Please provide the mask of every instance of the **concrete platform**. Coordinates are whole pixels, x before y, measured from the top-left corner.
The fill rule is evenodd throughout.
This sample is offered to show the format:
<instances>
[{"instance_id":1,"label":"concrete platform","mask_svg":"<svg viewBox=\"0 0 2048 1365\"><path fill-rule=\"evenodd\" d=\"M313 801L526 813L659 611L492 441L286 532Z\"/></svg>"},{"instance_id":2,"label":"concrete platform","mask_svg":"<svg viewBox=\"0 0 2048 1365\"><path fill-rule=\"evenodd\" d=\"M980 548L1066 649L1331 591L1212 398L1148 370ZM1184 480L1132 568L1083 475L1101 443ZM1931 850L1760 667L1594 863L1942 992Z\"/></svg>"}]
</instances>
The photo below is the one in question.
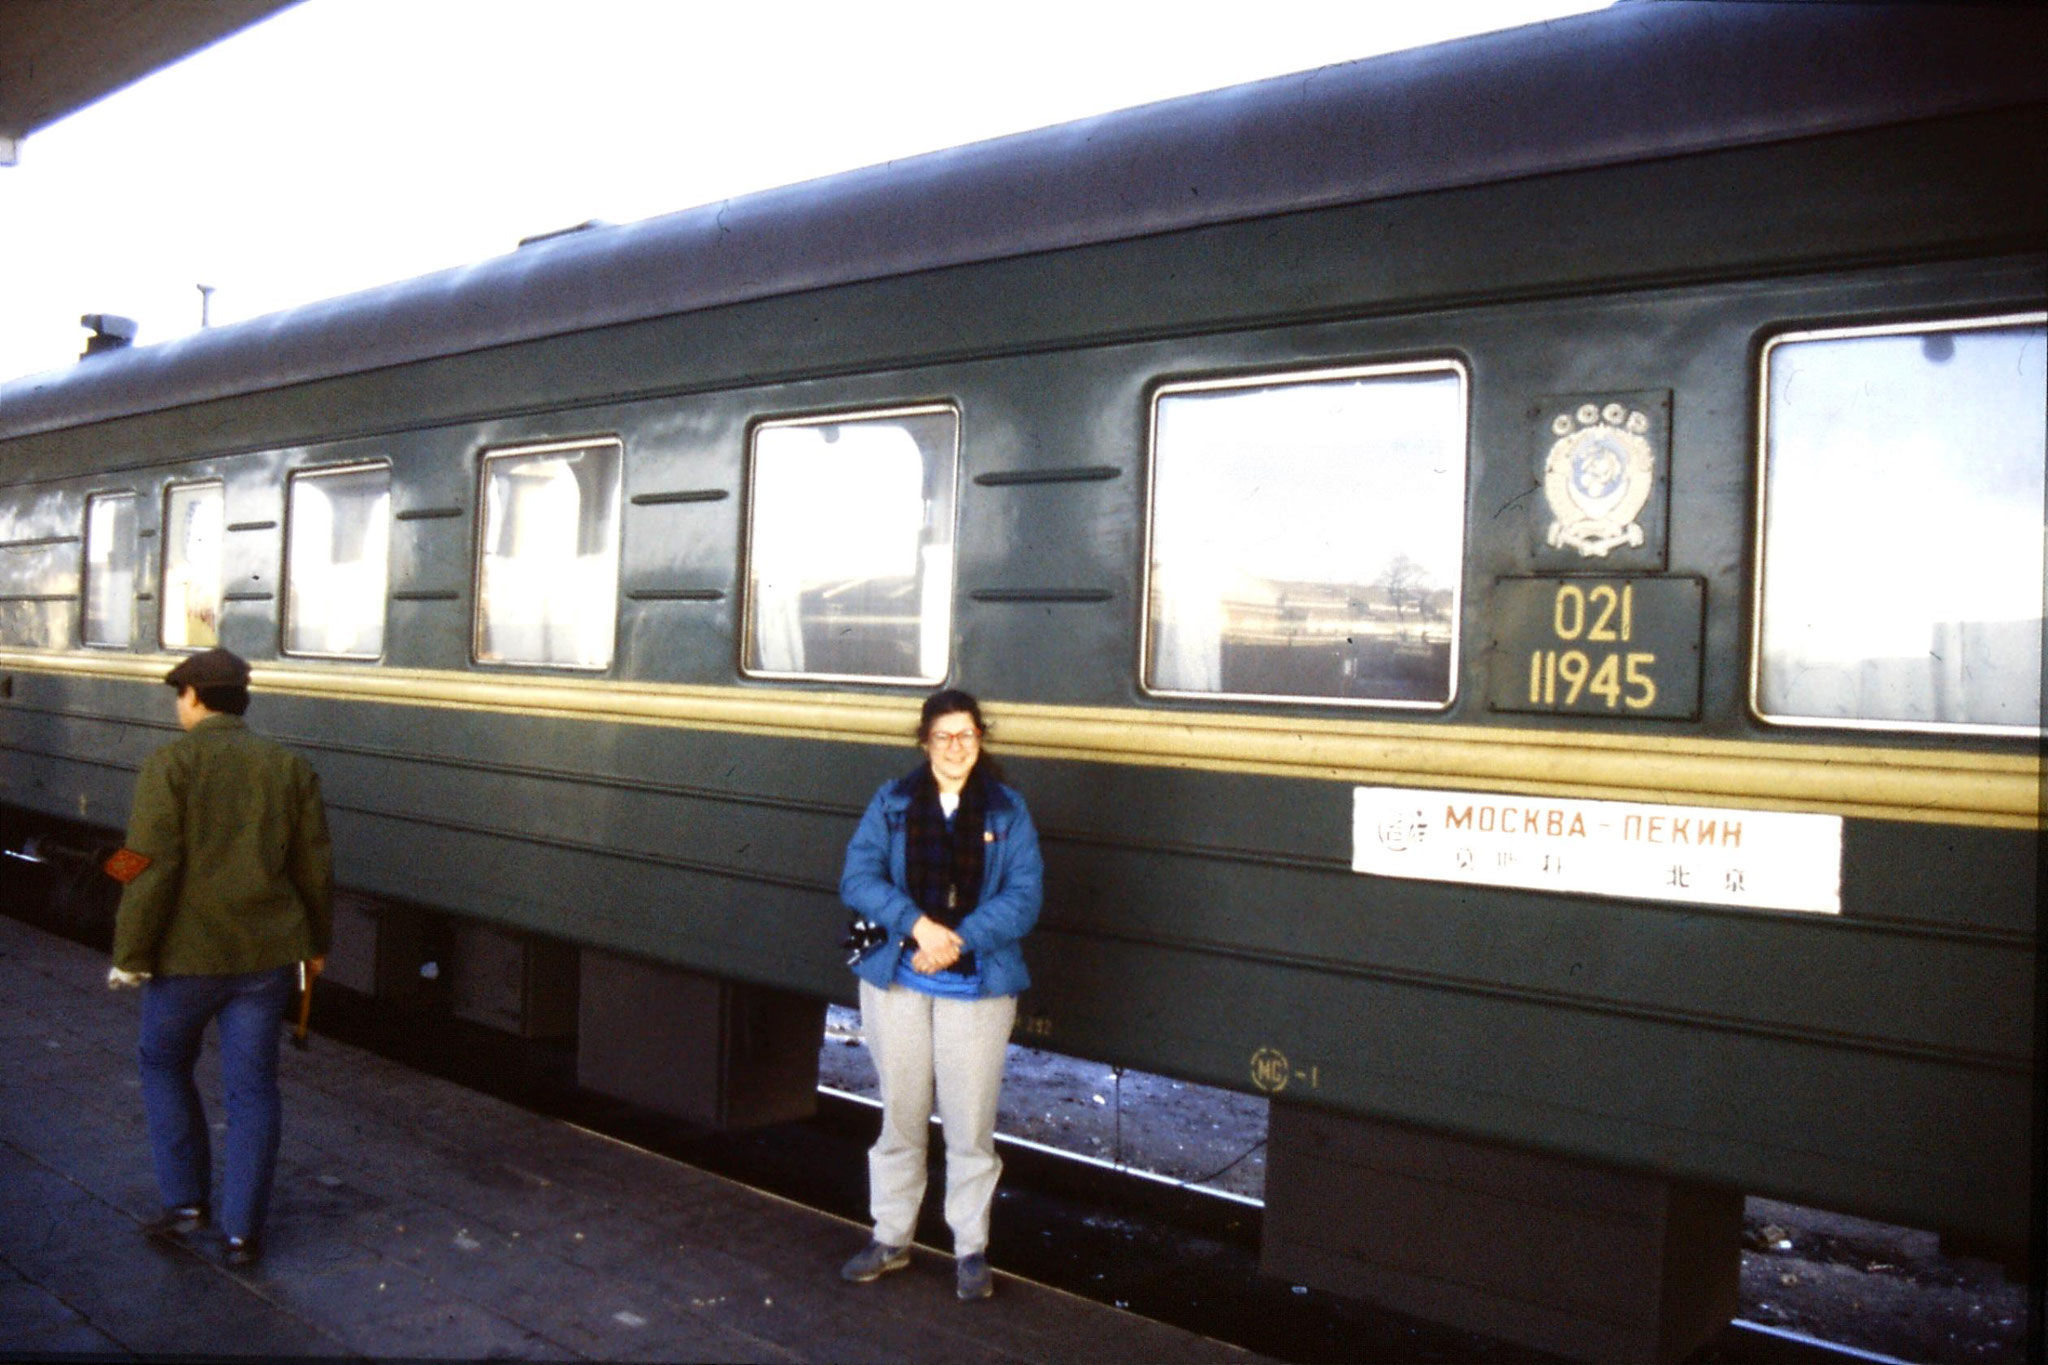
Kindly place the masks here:
<instances>
[{"instance_id":1,"label":"concrete platform","mask_svg":"<svg viewBox=\"0 0 2048 1365\"><path fill-rule=\"evenodd\" d=\"M58 1355L793 1361L1252 1361L1243 1351L1001 1273L995 1299L967 1306L953 1298L951 1258L922 1250L911 1269L866 1287L842 1284L835 1269L863 1241L863 1228L316 1037L310 1053L284 1049L285 1130L264 1261L254 1272L229 1272L213 1251L156 1248L137 1229L156 1209L134 1060L138 996L104 989L104 960L89 950L0 916L0 1358ZM218 1081L209 1044L201 1088L218 1123Z\"/></svg>"}]
</instances>

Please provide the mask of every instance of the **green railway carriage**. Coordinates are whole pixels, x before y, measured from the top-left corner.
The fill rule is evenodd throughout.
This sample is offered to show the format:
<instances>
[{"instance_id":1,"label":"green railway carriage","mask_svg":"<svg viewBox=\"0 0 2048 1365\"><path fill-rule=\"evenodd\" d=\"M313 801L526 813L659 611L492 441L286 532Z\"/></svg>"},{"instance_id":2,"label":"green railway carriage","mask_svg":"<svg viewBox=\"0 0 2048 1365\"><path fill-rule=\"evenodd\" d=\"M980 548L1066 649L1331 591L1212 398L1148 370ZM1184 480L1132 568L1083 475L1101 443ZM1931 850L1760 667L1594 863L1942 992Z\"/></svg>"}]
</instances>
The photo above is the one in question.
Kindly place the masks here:
<instances>
[{"instance_id":1,"label":"green railway carriage","mask_svg":"<svg viewBox=\"0 0 2048 1365\"><path fill-rule=\"evenodd\" d=\"M1023 1028L1058 1049L1278 1096L1281 1111L1885 1217L2001 1249L2024 1246L2033 1168L2042 628L2042 358L2048 286L2048 26L2029 8L1647 4L1141 109L640 223L540 239L503 258L0 386L0 802L14 832L120 828L135 767L168 728L158 680L171 654L218 640L255 660L260 725L314 758L354 891L796 998L848 998L835 887L843 841L874 785L908 766L916 701L940 682L976 690L1047 838L1048 892Z\"/></svg>"}]
</instances>

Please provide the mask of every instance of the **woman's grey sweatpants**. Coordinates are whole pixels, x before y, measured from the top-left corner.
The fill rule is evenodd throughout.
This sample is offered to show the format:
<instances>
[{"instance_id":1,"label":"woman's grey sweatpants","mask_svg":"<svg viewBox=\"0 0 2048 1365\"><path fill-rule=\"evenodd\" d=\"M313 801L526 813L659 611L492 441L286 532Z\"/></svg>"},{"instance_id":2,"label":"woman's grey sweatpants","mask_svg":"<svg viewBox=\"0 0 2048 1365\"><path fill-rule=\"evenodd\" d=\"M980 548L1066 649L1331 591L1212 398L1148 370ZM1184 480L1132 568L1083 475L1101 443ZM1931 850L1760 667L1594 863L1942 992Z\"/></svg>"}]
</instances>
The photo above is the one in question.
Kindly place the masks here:
<instances>
[{"instance_id":1,"label":"woman's grey sweatpants","mask_svg":"<svg viewBox=\"0 0 2048 1365\"><path fill-rule=\"evenodd\" d=\"M941 998L899 986L882 990L863 980L860 987L861 1026L878 1074L883 1113L881 1136L869 1153L871 1210L875 1241L895 1248L911 1244L926 1185L927 1134L935 1093L946 1145L946 1220L952 1232L956 1257L985 1252L991 1209L1001 1165L994 1148L994 1133L1006 1048L1016 1015L1015 995L980 999Z\"/></svg>"}]
</instances>

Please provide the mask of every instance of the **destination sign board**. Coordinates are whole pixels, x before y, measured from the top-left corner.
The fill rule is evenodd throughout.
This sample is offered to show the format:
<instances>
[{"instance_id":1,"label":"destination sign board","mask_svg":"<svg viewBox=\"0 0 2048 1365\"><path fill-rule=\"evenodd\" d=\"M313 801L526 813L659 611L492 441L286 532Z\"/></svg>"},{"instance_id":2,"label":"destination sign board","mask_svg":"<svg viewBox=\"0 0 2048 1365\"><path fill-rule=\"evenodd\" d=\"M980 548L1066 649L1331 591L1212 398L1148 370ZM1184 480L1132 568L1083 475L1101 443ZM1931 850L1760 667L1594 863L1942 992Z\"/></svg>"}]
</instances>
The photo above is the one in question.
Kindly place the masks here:
<instances>
[{"instance_id":1,"label":"destination sign board","mask_svg":"<svg viewBox=\"0 0 2048 1365\"><path fill-rule=\"evenodd\" d=\"M1365 874L1585 895L1830 914L1840 913L1842 818L1830 815L1384 787L1354 788L1353 870Z\"/></svg>"},{"instance_id":2,"label":"destination sign board","mask_svg":"<svg viewBox=\"0 0 2048 1365\"><path fill-rule=\"evenodd\" d=\"M1700 656L1706 584L1694 577L1557 577L1501 578L1494 583L1492 660L1489 700L1494 710L1676 719L1696 718L1700 705Z\"/></svg>"}]
</instances>

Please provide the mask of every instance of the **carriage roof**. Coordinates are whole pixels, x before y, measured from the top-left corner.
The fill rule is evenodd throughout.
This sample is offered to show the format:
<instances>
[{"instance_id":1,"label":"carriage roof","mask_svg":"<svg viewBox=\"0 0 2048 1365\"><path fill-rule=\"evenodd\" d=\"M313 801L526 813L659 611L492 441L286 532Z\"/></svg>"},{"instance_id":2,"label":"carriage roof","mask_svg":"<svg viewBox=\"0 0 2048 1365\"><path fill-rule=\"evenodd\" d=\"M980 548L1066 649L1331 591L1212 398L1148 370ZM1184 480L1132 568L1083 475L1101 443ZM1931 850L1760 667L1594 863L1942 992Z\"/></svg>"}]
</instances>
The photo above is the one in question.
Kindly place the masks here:
<instances>
[{"instance_id":1,"label":"carriage roof","mask_svg":"<svg viewBox=\"0 0 2048 1365\"><path fill-rule=\"evenodd\" d=\"M158 343L104 352L74 366L0 384L0 439L760 298L1278 214L2048 100L2043 13L2028 7L1778 5L1658 0L1195 95L892 162L618 226L597 226L536 240L502 256Z\"/></svg>"}]
</instances>

